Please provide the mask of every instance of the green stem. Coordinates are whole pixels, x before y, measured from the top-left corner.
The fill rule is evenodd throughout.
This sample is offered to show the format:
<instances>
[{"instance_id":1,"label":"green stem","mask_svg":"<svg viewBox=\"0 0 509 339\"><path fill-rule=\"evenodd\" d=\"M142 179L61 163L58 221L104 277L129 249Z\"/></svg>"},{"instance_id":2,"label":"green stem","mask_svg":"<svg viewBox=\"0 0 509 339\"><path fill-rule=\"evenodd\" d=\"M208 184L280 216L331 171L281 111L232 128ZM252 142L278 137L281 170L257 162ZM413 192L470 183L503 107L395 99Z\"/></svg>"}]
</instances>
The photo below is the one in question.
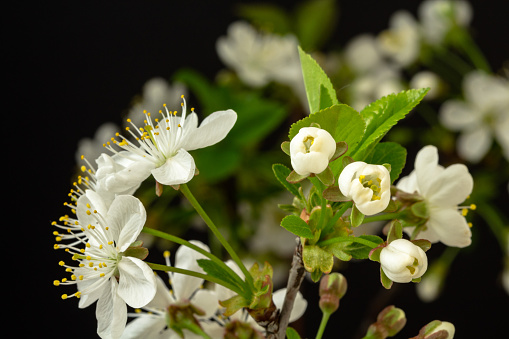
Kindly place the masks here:
<instances>
[{"instance_id":1,"label":"green stem","mask_svg":"<svg viewBox=\"0 0 509 339\"><path fill-rule=\"evenodd\" d=\"M376 221L382 221L387 220L398 219L400 216L400 212L395 212L393 213L389 213L372 216L369 217L365 217L363 221L363 224Z\"/></svg>"},{"instance_id":2,"label":"green stem","mask_svg":"<svg viewBox=\"0 0 509 339\"><path fill-rule=\"evenodd\" d=\"M202 218L209 228L225 249L228 252L232 259L239 267L245 276L246 281L249 285L252 290L254 290L254 286L253 279L251 275L237 254L226 240L219 231L216 226L204 210L191 192L186 184L182 184L180 187L180 191L188 200Z\"/></svg>"},{"instance_id":3,"label":"green stem","mask_svg":"<svg viewBox=\"0 0 509 339\"><path fill-rule=\"evenodd\" d=\"M157 270L161 271L178 273L200 278L207 281L221 285L241 295L242 295L242 291L238 287L234 285L219 279L212 276L193 271L165 265L158 264L147 262L147 265L154 270Z\"/></svg>"},{"instance_id":4,"label":"green stem","mask_svg":"<svg viewBox=\"0 0 509 339\"><path fill-rule=\"evenodd\" d=\"M344 203L341 207L334 215L329 221L325 228L326 232L325 230L326 233L328 229L334 226L340 217L342 217L342 216L347 209L352 207L353 203L354 202L351 201Z\"/></svg>"},{"instance_id":5,"label":"green stem","mask_svg":"<svg viewBox=\"0 0 509 339\"><path fill-rule=\"evenodd\" d=\"M321 321L316 337L316 339L321 339L323 335L324 331L330 316L330 313L327 312L323 312ZM337 339L337 334L335 336Z\"/></svg>"},{"instance_id":6,"label":"green stem","mask_svg":"<svg viewBox=\"0 0 509 339\"><path fill-rule=\"evenodd\" d=\"M167 240L177 243L181 245L186 246L198 252L217 264L230 273L230 276L237 277L236 282L241 286L245 285L240 277L227 265L220 259L211 253L198 246L197 246L192 243L180 238L170 234L157 230L149 228L144 227L142 232Z\"/></svg>"},{"instance_id":7,"label":"green stem","mask_svg":"<svg viewBox=\"0 0 509 339\"><path fill-rule=\"evenodd\" d=\"M365 239L357 237L348 236L346 237L336 237L322 241L319 242L315 245L322 247L330 245L335 243L342 242L356 242L367 246L371 248L374 248L380 245Z\"/></svg>"}]
</instances>

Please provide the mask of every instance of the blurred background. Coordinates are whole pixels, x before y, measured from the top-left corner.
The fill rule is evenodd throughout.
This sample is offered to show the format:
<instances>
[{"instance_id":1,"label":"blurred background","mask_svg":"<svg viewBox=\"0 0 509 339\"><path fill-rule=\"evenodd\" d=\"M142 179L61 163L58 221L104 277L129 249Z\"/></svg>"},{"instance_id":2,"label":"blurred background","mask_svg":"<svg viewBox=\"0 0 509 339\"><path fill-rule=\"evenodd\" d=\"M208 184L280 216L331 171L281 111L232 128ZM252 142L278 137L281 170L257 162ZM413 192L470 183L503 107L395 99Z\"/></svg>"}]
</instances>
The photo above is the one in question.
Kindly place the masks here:
<instances>
[{"instance_id":1,"label":"blurred background","mask_svg":"<svg viewBox=\"0 0 509 339\"><path fill-rule=\"evenodd\" d=\"M164 80L160 92L173 94L176 105L181 94L185 94L189 105L205 115L228 103L240 113L243 107L252 114L241 121L246 128L255 125L248 137L241 138L245 130L237 130L230 145L213 148L226 166L216 172L204 170L216 163L204 152L196 152L197 163L202 174L193 181L195 195L221 224L245 257L268 259L283 276L289 268L291 252L264 240L285 213L277 210L277 203L288 203L288 197L272 175L271 164L290 162L279 149L291 123L307 115L298 88L287 83L253 86L239 78L219 55L216 46L218 39L227 35L230 24L241 19L270 34L296 35L303 47L314 55L332 79L341 101L362 107L351 94L359 77L354 66L345 64L345 53L359 35L377 36L390 27L390 18L397 10L405 10L417 19L420 1L327 1L332 11L305 11L306 1L270 1L266 7L257 2L153 1L64 1L15 4L6 14L8 24L4 30L8 91L5 98L8 103L5 125L12 133L9 141L19 147L8 147L8 179L15 183L14 196L9 196L9 232L16 231L16 242L9 241L9 256L16 260L16 277L22 281L18 309L8 316L27 324L15 329L21 338L31 331L57 337L96 338L95 306L80 311L75 300L61 301L62 290L53 286L52 281L65 274L58 264L65 254L53 250L54 235L50 222L69 212L63 205L79 167L75 152L88 146L82 139L93 139L107 121L119 130L130 111L141 103L147 104L146 83L155 78ZM461 132L440 125L439 112L443 102L461 96L470 58L436 60L437 49L423 49L418 63L386 66L395 72L381 77L390 79L396 73L401 89L409 87L414 74L423 69L452 74L446 81L447 90L402 121L386 138L403 144L408 149L407 166L401 176L412 170L416 152L427 143L438 145L442 165L460 162L468 165L476 179L478 211L471 211L473 245L456 253L436 244L428 253L431 261L445 255L451 259L441 294L436 300L425 302L417 294L415 284L397 284L388 292L380 285L378 264L369 261L338 263L336 270L347 276L349 288L325 333L324 338L361 338L380 310L391 304L403 309L407 316L407 325L397 337L406 338L416 335L421 327L435 319L450 321L456 325L457 338L492 337L499 332L506 317L503 311L509 300L502 284L502 275L507 255L499 238L508 220L508 165L500 141L495 141L481 160L469 161L457 153L457 140ZM483 55L492 74L508 77L509 47L505 40L509 32L507 4L470 0L471 18L464 26ZM158 201L149 182L139 191L140 199L152 207L150 226L164 225L187 239L209 240L204 229L175 193L167 189ZM308 302L308 310L304 317L293 325L303 337L314 337L320 321L317 285L306 279L301 290ZM162 262L161 251L172 245L153 242L150 258L154 262ZM442 43L440 51L462 50L452 43ZM316 25L310 28L303 23L307 20ZM285 239L285 235L277 234L276 239ZM219 250L212 240L212 251ZM19 113L23 122L16 122Z\"/></svg>"}]
</instances>

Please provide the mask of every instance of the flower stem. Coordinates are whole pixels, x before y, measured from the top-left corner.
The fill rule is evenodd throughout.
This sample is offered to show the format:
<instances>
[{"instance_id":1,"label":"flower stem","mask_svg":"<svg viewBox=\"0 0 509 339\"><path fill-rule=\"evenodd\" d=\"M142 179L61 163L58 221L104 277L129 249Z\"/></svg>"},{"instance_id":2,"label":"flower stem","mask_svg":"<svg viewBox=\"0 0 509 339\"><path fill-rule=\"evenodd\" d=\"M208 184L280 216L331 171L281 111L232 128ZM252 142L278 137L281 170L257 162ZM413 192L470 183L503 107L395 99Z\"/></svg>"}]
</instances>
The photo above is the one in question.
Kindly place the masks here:
<instances>
[{"instance_id":1,"label":"flower stem","mask_svg":"<svg viewBox=\"0 0 509 339\"><path fill-rule=\"evenodd\" d=\"M341 207L328 222L325 228L325 232L323 233L327 233L327 230L335 225L339 218L341 218L344 213L347 209L352 207L353 203L354 202L350 201L345 203L341 206Z\"/></svg>"},{"instance_id":2,"label":"flower stem","mask_svg":"<svg viewBox=\"0 0 509 339\"><path fill-rule=\"evenodd\" d=\"M400 217L400 213L398 212L394 212L396 213L389 213L383 214L367 217L364 218L363 223L363 224L372 222L377 221L381 221L388 220L397 219Z\"/></svg>"},{"instance_id":3,"label":"flower stem","mask_svg":"<svg viewBox=\"0 0 509 339\"><path fill-rule=\"evenodd\" d=\"M178 273L200 278L207 281L221 285L241 295L242 295L242 291L236 286L225 281L219 279L212 276L193 271L170 266L152 263L147 262L147 265L154 270L158 270L161 271Z\"/></svg>"},{"instance_id":4,"label":"flower stem","mask_svg":"<svg viewBox=\"0 0 509 339\"><path fill-rule=\"evenodd\" d=\"M362 238L350 236L345 236L347 237L337 237L318 242L316 245L321 247L329 245L340 242L356 242L367 246L371 248L374 248L378 246L378 244Z\"/></svg>"},{"instance_id":5,"label":"flower stem","mask_svg":"<svg viewBox=\"0 0 509 339\"><path fill-rule=\"evenodd\" d=\"M204 210L191 192L186 184L180 184L180 191L188 200L202 218L209 228L225 249L229 254L234 262L239 266L245 276L246 281L253 291L254 287L253 279L251 275L245 266L242 262L237 254L226 240L219 231L217 227L213 222L208 215Z\"/></svg>"},{"instance_id":6,"label":"flower stem","mask_svg":"<svg viewBox=\"0 0 509 339\"><path fill-rule=\"evenodd\" d=\"M321 339L328 321L331 314L332 313L324 312L323 312L321 321L316 337L316 339ZM337 339L337 334L335 336Z\"/></svg>"}]
</instances>

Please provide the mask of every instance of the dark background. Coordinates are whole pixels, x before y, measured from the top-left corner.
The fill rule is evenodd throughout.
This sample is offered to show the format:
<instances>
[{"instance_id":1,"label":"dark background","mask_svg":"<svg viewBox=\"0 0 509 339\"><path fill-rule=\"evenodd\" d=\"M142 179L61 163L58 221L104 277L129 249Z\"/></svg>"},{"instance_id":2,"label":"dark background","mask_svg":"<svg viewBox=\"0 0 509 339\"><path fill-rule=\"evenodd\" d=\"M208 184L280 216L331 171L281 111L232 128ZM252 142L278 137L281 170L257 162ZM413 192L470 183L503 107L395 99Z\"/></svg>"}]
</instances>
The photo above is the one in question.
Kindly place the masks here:
<instances>
[{"instance_id":1,"label":"dark background","mask_svg":"<svg viewBox=\"0 0 509 339\"><path fill-rule=\"evenodd\" d=\"M232 2L190 1L40 1L36 2L18 2L4 12L3 53L7 58L4 68L7 75L3 127L9 133L3 142L8 153L4 161L5 177L9 179L4 192L8 192L7 219L3 226L8 233L7 261L16 273L2 276L9 279L4 302L12 319L24 323L13 328L20 333L12 337L29 337L28 332L60 338L96 338L95 306L79 311L75 300L61 301L62 291L52 285L53 280L61 277L60 254L52 249L54 241L50 222L66 211L62 204L67 201L70 179L74 169L74 153L79 139L93 136L97 127L107 121L120 122L120 113L127 108L133 96L139 93L144 82L154 76L169 78L178 68L191 67L211 78L223 67L215 51L216 38L225 34L227 26L236 19ZM405 338L416 334L421 326L434 319L449 320L456 325L458 338L494 337L495 328L507 320L502 307L508 307L508 298L500 284L502 254L489 231L480 224L477 228L478 243L475 253L467 251L461 254L451 269L451 279L441 300L430 304L423 304L416 298L414 286L406 283L386 294L378 282L378 269L369 262L352 265L349 278L349 290L339 310L331 319L324 338L359 338L358 326L366 326L355 321L371 315L366 308L370 299L382 295L380 307L372 311L376 314L383 306L393 303L405 310L409 322L399 337ZM419 1L340 1L340 19L330 46L343 46L351 37L364 32L376 33L387 27L388 18L395 10L405 8L415 14ZM508 43L507 6L500 8L500 1L479 1L471 1L474 11L473 26L475 38L494 69L499 69L509 56ZM320 312L316 307L314 286L306 282L303 287L310 304L305 323L296 325L303 336L314 337L319 323ZM16 293L16 308L8 303L9 293ZM292 1L273 1L290 9L294 6Z\"/></svg>"}]
</instances>

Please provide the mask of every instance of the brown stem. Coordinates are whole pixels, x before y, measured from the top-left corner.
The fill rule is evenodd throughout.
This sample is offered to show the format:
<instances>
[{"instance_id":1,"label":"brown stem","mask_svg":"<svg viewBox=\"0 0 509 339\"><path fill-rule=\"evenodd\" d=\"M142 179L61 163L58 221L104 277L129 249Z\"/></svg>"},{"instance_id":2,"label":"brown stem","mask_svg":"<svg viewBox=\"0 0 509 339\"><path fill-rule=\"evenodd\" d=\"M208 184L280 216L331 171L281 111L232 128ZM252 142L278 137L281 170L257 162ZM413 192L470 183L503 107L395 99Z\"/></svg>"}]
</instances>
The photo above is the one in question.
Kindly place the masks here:
<instances>
[{"instance_id":1,"label":"brown stem","mask_svg":"<svg viewBox=\"0 0 509 339\"><path fill-rule=\"evenodd\" d=\"M297 238L297 245L295 249L289 274L285 298L281 312L275 320L267 325L267 339L284 339L286 336L286 330L288 326L291 312L293 308L296 297L306 272L303 264L302 255L302 245L299 238Z\"/></svg>"}]
</instances>

